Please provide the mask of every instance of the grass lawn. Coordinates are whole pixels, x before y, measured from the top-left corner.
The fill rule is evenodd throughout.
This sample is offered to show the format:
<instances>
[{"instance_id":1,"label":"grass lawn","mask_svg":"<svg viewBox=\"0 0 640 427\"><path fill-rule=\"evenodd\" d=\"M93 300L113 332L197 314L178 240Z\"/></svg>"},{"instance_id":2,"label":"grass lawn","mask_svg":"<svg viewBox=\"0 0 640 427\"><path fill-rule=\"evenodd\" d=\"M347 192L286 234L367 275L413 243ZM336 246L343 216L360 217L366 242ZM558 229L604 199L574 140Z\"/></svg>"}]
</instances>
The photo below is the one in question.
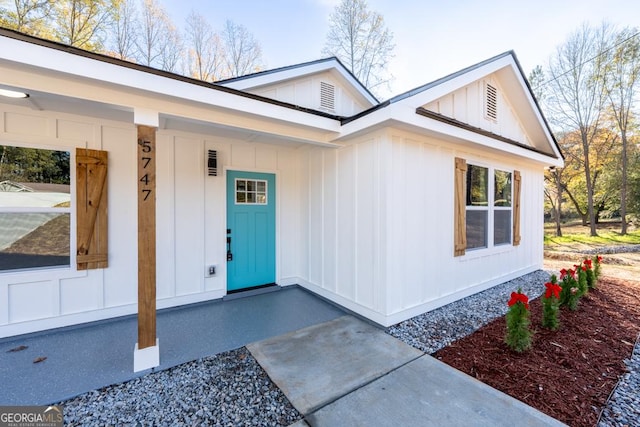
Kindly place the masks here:
<instances>
[{"instance_id":1,"label":"grass lawn","mask_svg":"<svg viewBox=\"0 0 640 427\"><path fill-rule=\"evenodd\" d=\"M589 226L584 226L579 222L566 223L562 225L562 237L555 237L555 223L545 223L545 228L544 243L546 249L552 249L567 245L586 244L584 245L605 246L623 245L634 244L640 244L640 229L632 226L629 226L627 235L620 235L620 221L603 221L597 225L597 230L598 236L590 237L590 230Z\"/></svg>"}]
</instances>

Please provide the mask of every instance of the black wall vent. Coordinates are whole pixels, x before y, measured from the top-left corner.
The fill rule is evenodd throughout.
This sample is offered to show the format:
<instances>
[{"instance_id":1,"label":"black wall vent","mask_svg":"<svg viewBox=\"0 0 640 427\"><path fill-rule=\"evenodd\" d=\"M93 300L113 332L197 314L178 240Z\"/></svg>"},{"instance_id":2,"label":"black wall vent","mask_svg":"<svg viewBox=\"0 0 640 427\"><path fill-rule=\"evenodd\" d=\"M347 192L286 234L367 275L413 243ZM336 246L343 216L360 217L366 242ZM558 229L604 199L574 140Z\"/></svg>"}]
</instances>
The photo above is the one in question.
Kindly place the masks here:
<instances>
[{"instance_id":1,"label":"black wall vent","mask_svg":"<svg viewBox=\"0 0 640 427\"><path fill-rule=\"evenodd\" d=\"M218 172L217 163L217 151L213 150L208 150L207 169L208 167L208 176L217 176L217 170Z\"/></svg>"}]
</instances>

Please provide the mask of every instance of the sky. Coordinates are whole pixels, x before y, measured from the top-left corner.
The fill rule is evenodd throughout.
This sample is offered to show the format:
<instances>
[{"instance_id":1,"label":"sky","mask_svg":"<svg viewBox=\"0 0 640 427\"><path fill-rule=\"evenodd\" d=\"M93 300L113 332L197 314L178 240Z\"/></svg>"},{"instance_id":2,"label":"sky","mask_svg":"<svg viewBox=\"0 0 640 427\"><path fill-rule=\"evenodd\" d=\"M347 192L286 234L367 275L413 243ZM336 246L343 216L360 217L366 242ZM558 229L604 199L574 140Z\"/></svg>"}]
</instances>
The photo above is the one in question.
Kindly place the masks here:
<instances>
[{"instance_id":1,"label":"sky","mask_svg":"<svg viewBox=\"0 0 640 427\"><path fill-rule=\"evenodd\" d=\"M394 78L389 92L381 96L385 98L402 93L509 50L513 50L527 75L537 65L545 65L550 57L569 35L585 23L596 26L605 21L617 26L640 27L640 0L634 0L367 0L369 9L382 15L388 29L392 32L395 45L395 57L391 60L389 69ZM186 16L193 10L203 15L216 30L221 30L226 19L245 26L261 44L265 70L320 59L329 26L329 16L340 0L156 0L165 9L176 26L183 28Z\"/></svg>"}]
</instances>

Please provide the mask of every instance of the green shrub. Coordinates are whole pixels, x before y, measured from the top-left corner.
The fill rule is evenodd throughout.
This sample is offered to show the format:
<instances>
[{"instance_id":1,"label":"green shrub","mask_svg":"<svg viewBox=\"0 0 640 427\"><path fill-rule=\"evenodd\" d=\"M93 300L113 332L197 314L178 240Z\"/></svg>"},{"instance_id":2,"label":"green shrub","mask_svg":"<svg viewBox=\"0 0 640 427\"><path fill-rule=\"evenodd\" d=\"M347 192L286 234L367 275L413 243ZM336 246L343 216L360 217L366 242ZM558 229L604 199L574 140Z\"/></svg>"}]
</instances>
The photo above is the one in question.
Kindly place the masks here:
<instances>
[{"instance_id":1,"label":"green shrub","mask_svg":"<svg viewBox=\"0 0 640 427\"><path fill-rule=\"evenodd\" d=\"M542 322L542 326L546 328L554 331L559 328L559 311L561 286L557 284L557 277L552 274L550 282L545 283L545 292L542 298L543 313Z\"/></svg>"},{"instance_id":2,"label":"green shrub","mask_svg":"<svg viewBox=\"0 0 640 427\"><path fill-rule=\"evenodd\" d=\"M505 338L505 343L513 350L517 352L522 352L531 348L532 336L530 329L529 308L528 297L522 293L522 289L518 289L518 292L511 292L511 298L508 303L509 309L506 315L506 320L507 330Z\"/></svg>"}]
</instances>

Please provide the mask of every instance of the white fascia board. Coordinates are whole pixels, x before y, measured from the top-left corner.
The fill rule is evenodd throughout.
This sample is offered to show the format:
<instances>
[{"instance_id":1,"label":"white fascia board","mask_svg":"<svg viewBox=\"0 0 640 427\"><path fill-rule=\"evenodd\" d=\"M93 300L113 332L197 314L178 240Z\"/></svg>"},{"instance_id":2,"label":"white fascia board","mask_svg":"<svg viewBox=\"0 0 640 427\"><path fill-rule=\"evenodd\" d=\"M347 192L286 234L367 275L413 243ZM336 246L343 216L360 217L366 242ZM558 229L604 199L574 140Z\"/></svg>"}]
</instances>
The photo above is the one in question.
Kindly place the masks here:
<instances>
[{"instance_id":1,"label":"white fascia board","mask_svg":"<svg viewBox=\"0 0 640 427\"><path fill-rule=\"evenodd\" d=\"M244 111L232 110L170 97L152 94L139 90L134 90L108 83L100 82L84 78L70 78L68 75L53 71L43 73L41 69L0 60L0 86L5 85L24 89L37 94L28 100L38 99L38 93L45 93L54 96L84 101L88 104L95 102L105 106L132 112L134 121L136 111L179 119L194 120L204 123L268 134L308 144L332 146L331 142L339 132L339 120L332 120L331 124L334 128L330 130L321 126L327 119L323 117L315 117L320 123L315 126L302 126L290 121L264 117L253 113L251 105ZM151 109L136 106L154 106Z\"/></svg>"},{"instance_id":2,"label":"white fascia board","mask_svg":"<svg viewBox=\"0 0 640 427\"><path fill-rule=\"evenodd\" d=\"M564 164L563 159L559 156L556 158L531 150L504 142L485 135L480 134L467 129L461 128L427 117L415 113L409 120L403 120L404 123L424 129L435 134L441 135L445 138L465 141L492 149L518 156L548 166L562 167Z\"/></svg>"},{"instance_id":3,"label":"white fascia board","mask_svg":"<svg viewBox=\"0 0 640 427\"><path fill-rule=\"evenodd\" d=\"M395 103L366 115L343 126L340 139L347 138L351 135L361 132L377 124L385 122L395 122L410 126L420 133L427 133L449 141L456 140L464 141L518 156L549 166L562 167L564 163L560 155L556 158L520 147L465 129L454 126L416 113L415 106L399 103Z\"/></svg>"},{"instance_id":4,"label":"white fascia board","mask_svg":"<svg viewBox=\"0 0 640 427\"><path fill-rule=\"evenodd\" d=\"M118 86L136 89L155 94L168 96L245 113L250 112L255 115L338 133L340 124L337 120L247 97L182 81L113 64L5 37L0 39L0 58L17 63L39 68L42 72L53 71L94 81L110 83ZM64 87L48 88L49 92L65 96ZM124 99L123 106L134 108L139 106L126 104ZM88 98L92 95L87 93L87 99L101 102L101 100Z\"/></svg>"}]
</instances>

